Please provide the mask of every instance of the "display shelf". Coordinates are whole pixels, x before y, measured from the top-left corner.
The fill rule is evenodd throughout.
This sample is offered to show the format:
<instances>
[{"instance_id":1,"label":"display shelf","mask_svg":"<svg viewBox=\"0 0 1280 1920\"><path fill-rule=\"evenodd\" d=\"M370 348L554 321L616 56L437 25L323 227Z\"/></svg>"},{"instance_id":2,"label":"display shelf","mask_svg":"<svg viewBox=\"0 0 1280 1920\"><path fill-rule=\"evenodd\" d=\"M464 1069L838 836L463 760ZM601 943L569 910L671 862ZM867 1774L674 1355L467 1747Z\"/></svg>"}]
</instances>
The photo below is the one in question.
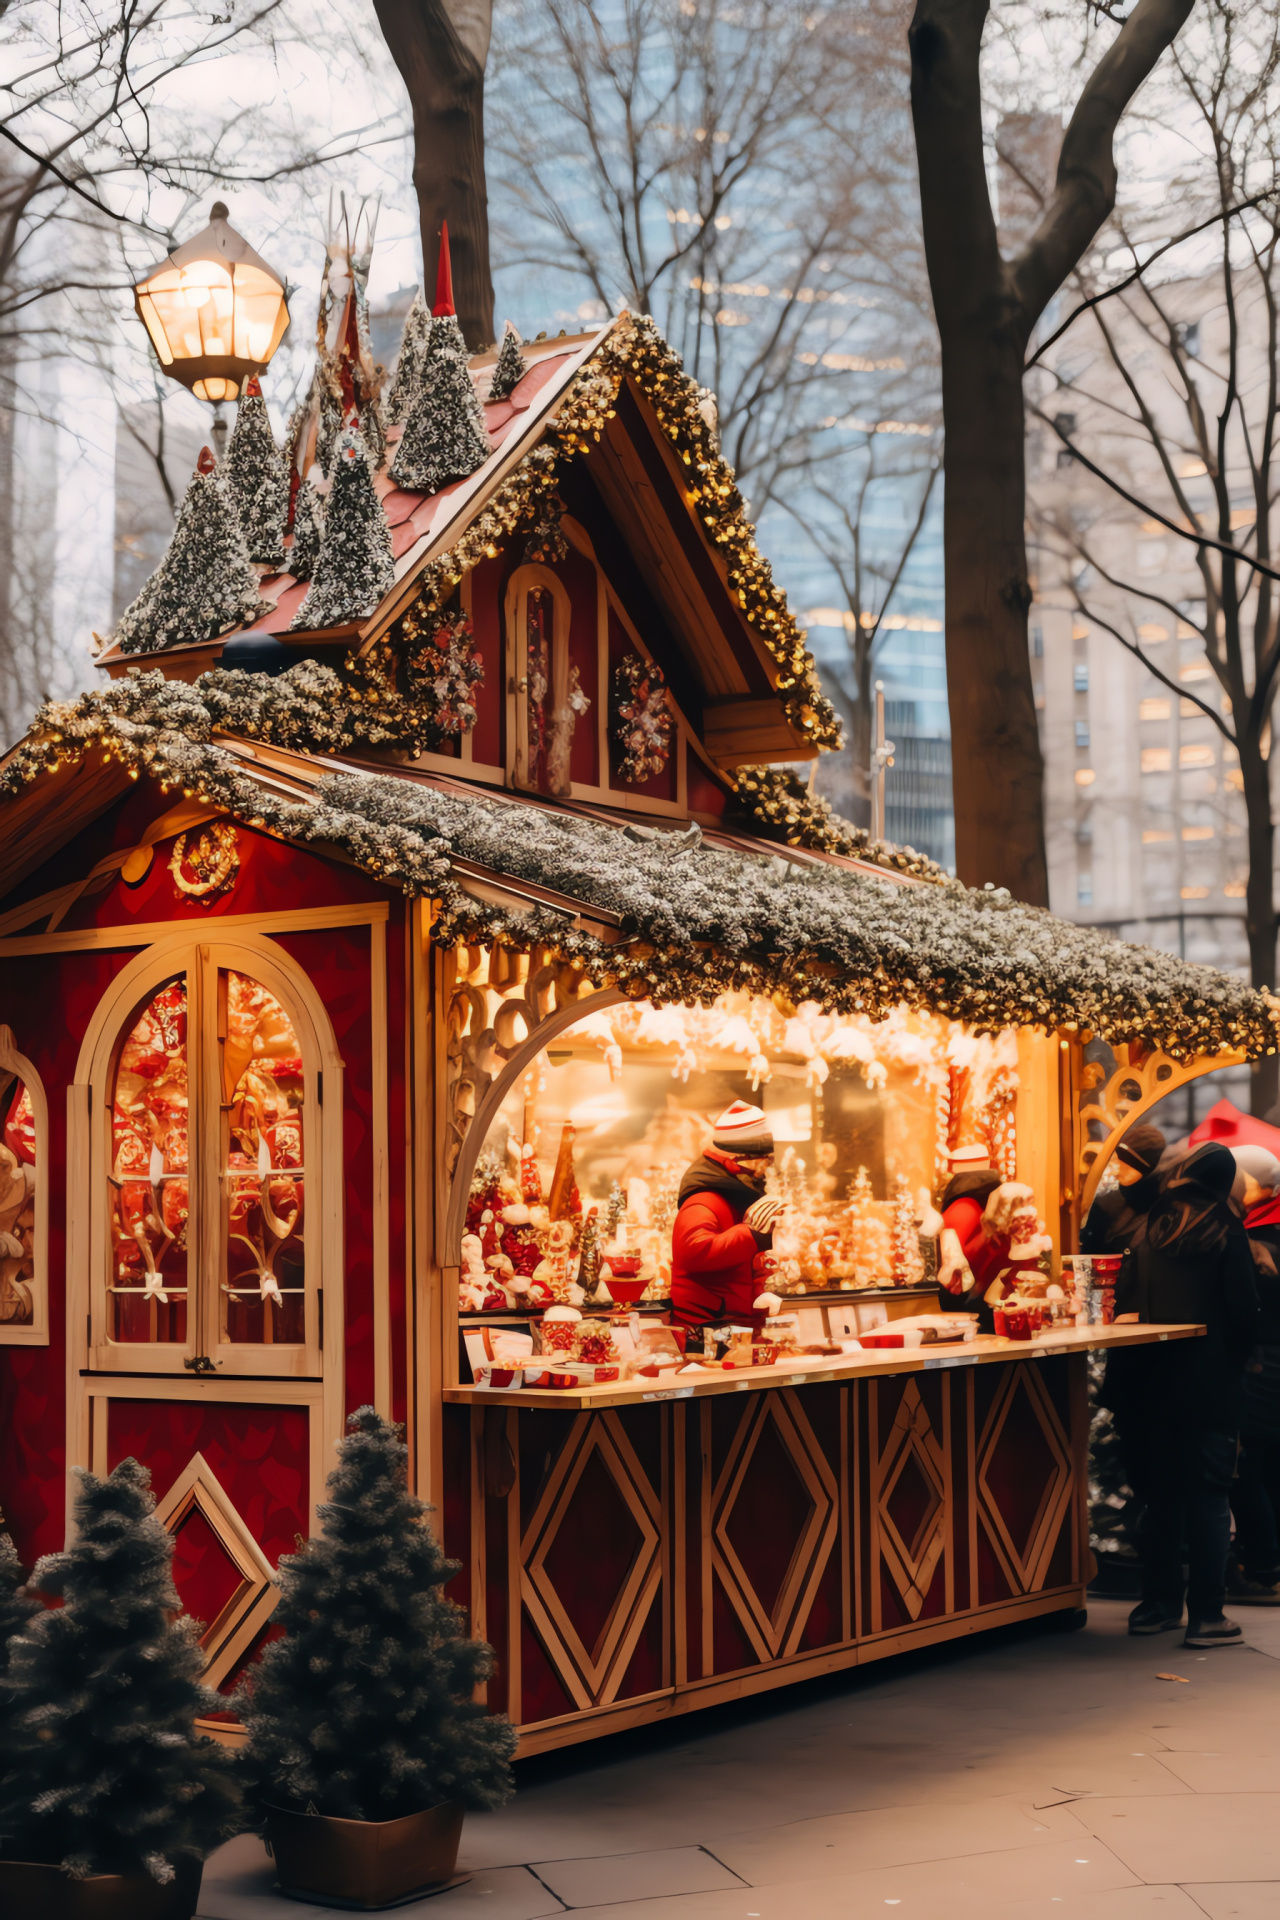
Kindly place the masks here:
<instances>
[{"instance_id":1,"label":"display shelf","mask_svg":"<svg viewBox=\"0 0 1280 1920\"><path fill-rule=\"evenodd\" d=\"M784 1294L782 1312L791 1312L800 1307L843 1305L880 1302L909 1303L913 1311L923 1310L922 1303L936 1299L939 1291L934 1282L918 1285L844 1289ZM463 1330L486 1325L522 1324L543 1318L544 1307L526 1309L510 1308L499 1311L459 1314L459 1325ZM656 1316L669 1312L671 1302L668 1296L658 1300L630 1303L618 1301L613 1303L613 1310ZM590 1311L598 1316L608 1312L608 1308L594 1308Z\"/></svg>"},{"instance_id":2,"label":"display shelf","mask_svg":"<svg viewBox=\"0 0 1280 1920\"><path fill-rule=\"evenodd\" d=\"M648 1378L573 1389L487 1389L470 1386L446 1388L443 1397L453 1403L580 1411L601 1410L678 1400L700 1399L752 1390L799 1387L818 1382L838 1382L873 1376L890 1376L1018 1361L1034 1362L1051 1357L1200 1337L1206 1329L1198 1324L1100 1325L1043 1332L1024 1342L991 1335L979 1335L969 1342L905 1349L879 1349L837 1357L801 1356L792 1362L666 1380Z\"/></svg>"}]
</instances>

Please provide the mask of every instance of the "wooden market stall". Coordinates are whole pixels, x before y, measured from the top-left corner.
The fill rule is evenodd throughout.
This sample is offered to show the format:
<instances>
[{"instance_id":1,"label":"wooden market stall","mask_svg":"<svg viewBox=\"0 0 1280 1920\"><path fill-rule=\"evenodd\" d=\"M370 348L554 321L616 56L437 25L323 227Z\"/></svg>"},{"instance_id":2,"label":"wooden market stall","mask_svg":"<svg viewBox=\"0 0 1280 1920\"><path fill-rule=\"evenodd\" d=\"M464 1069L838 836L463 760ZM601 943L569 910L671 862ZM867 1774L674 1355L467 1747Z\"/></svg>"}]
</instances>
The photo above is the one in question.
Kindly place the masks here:
<instances>
[{"instance_id":1,"label":"wooden market stall","mask_svg":"<svg viewBox=\"0 0 1280 1920\"><path fill-rule=\"evenodd\" d=\"M608 1214L616 1282L643 1281L637 1323L662 1322L675 1182L726 1100L749 1095L770 1114L791 1214L776 1281L811 1346L847 1342L935 1301L914 1222L956 1145L973 1140L1032 1190L1059 1255L1124 1123L1189 1076L1274 1046L1270 1006L1240 983L961 887L919 856L866 844L787 770L837 742L838 727L717 450L713 411L649 323L624 315L592 334L535 343L508 394L483 405L489 453L463 478L418 491L395 477L396 450L325 485L370 486L386 572L358 617L308 623L308 582L260 562L254 604L215 632L182 615L188 575L170 563L104 654L106 686L43 711L0 768L0 1507L26 1561L62 1543L70 1468L147 1463L215 1686L228 1691L270 1627L275 1563L308 1531L346 1414L367 1402L408 1427L414 1474L464 1567L455 1587L500 1656L491 1701L512 1713L530 1751L1015 1617L1080 1607L1087 1575L1085 1358L1090 1345L1167 1335L1065 1325L1030 1342L795 1355L762 1370L517 1391L476 1384L477 1353L542 1323L513 1261L476 1292L463 1253L467 1229L510 1206L534 1266L548 1256L557 1173L564 1220ZM229 514L217 475L199 475L189 500ZM220 563L210 545L182 558L195 575ZM493 355L471 362L478 397L488 392ZM571 1284L578 1228L552 1291Z\"/></svg>"}]
</instances>

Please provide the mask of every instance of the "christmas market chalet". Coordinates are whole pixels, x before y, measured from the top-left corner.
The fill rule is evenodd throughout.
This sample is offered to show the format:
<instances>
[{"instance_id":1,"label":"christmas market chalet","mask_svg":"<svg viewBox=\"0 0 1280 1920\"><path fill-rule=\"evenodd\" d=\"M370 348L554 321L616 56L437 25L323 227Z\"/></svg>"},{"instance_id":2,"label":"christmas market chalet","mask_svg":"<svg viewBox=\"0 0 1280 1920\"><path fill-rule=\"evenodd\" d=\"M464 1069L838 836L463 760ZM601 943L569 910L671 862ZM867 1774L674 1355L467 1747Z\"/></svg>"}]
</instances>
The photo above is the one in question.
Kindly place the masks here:
<instances>
[{"instance_id":1,"label":"christmas market chalet","mask_svg":"<svg viewBox=\"0 0 1280 1920\"><path fill-rule=\"evenodd\" d=\"M1241 982L976 890L834 818L806 776L840 729L719 450L715 409L649 320L624 313L596 329L468 356L447 293L414 304L393 378L372 363L360 276L327 277L316 379L280 450L255 381L246 384L224 458L201 457L165 561L100 651L101 687L43 710L0 767L0 1505L24 1563L63 1544L71 1469L146 1463L214 1686L227 1694L271 1628L276 1562L309 1532L347 1412L369 1403L407 1427L414 1476L462 1569L451 1588L498 1655L489 1693L531 1753L1010 1621L1080 1609L1088 1578L1086 1353L1110 1343L1196 1335L1074 1322L1060 1265L1124 1127L1190 1078L1275 1048L1271 1002ZM775 1149L768 1190L786 1202L753 1322L684 1348L670 1317L672 1231L682 1177L733 1103L761 1113ZM927 1222L952 1167L969 1159L1032 1191L1036 1335L950 1339ZM231 373L203 335L205 398Z\"/></svg>"}]
</instances>

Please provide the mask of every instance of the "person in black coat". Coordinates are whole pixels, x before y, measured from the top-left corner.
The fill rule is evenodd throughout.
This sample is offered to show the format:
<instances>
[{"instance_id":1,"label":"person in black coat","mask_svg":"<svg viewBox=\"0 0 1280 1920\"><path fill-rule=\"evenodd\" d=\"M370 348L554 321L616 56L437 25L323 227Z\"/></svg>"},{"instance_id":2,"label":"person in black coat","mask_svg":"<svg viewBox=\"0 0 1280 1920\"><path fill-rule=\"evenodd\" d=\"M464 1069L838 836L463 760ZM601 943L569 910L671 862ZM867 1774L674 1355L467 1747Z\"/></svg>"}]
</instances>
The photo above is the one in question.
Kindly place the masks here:
<instances>
[{"instance_id":1,"label":"person in black coat","mask_svg":"<svg viewBox=\"0 0 1280 1920\"><path fill-rule=\"evenodd\" d=\"M1257 1344L1246 1364L1239 1454L1231 1501L1236 1533L1227 1568L1227 1597L1236 1604L1280 1607L1280 1160L1259 1145L1231 1149L1240 1174L1244 1175L1244 1223L1253 1256L1261 1311Z\"/></svg>"},{"instance_id":2,"label":"person in black coat","mask_svg":"<svg viewBox=\"0 0 1280 1920\"><path fill-rule=\"evenodd\" d=\"M1143 1598L1129 1618L1130 1633L1151 1635L1181 1624L1184 1591L1182 1548L1185 1538L1189 1560L1186 1645L1200 1649L1241 1643L1241 1629L1222 1613L1230 1529L1229 1497L1236 1459L1246 1361L1258 1335L1259 1309L1254 1264L1242 1221L1231 1200L1238 1169L1228 1149L1212 1144L1199 1148L1168 1175L1147 1217L1145 1236L1125 1261L1117 1284L1116 1320L1155 1323L1201 1323L1204 1336L1110 1354L1105 1397L1114 1412L1129 1481L1144 1508L1141 1530Z\"/></svg>"},{"instance_id":3,"label":"person in black coat","mask_svg":"<svg viewBox=\"0 0 1280 1920\"><path fill-rule=\"evenodd\" d=\"M1146 1218L1163 1184L1158 1166L1167 1143L1164 1134L1155 1126L1137 1125L1130 1129L1116 1149L1114 1155L1118 1187L1099 1194L1093 1202L1080 1236L1080 1251L1085 1254L1120 1255L1137 1242L1145 1230Z\"/></svg>"}]
</instances>

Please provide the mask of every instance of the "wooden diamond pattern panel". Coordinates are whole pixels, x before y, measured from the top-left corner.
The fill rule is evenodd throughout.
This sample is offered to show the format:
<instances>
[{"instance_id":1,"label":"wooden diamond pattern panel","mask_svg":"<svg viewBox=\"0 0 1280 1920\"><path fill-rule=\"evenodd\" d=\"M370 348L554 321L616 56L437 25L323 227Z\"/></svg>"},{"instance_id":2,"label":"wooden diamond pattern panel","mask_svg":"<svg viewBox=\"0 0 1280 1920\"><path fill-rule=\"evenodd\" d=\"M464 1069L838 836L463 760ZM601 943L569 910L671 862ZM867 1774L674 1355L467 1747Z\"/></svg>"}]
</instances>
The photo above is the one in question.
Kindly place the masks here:
<instances>
[{"instance_id":1,"label":"wooden diamond pattern panel","mask_svg":"<svg viewBox=\"0 0 1280 1920\"><path fill-rule=\"evenodd\" d=\"M909 1379L903 1391L885 1444L876 1461L876 1503L880 1550L898 1596L911 1621L919 1619L947 1540L947 1468L943 1449L932 1427L915 1379Z\"/></svg>"},{"instance_id":2,"label":"wooden diamond pattern panel","mask_svg":"<svg viewBox=\"0 0 1280 1920\"><path fill-rule=\"evenodd\" d=\"M1032 1593L1042 1586L1071 1500L1072 1470L1069 1440L1043 1380L1033 1365L1009 1366L987 1414L978 1444L977 1483L980 1518L996 1556L1014 1593Z\"/></svg>"},{"instance_id":3,"label":"wooden diamond pattern panel","mask_svg":"<svg viewBox=\"0 0 1280 1920\"><path fill-rule=\"evenodd\" d=\"M272 1566L202 1454L197 1452L156 1508L156 1517L175 1540L174 1573L179 1592L189 1612L214 1615L204 1625L199 1642L206 1656L205 1683L215 1688L233 1667L273 1611L280 1595Z\"/></svg>"},{"instance_id":4,"label":"wooden diamond pattern panel","mask_svg":"<svg viewBox=\"0 0 1280 1920\"><path fill-rule=\"evenodd\" d=\"M739 1425L711 1492L711 1563L758 1659L765 1660L793 1654L801 1640L810 1608L834 1546L838 1528L838 1484L793 1390L777 1390L754 1397ZM764 1496L785 1519L785 1531L776 1526L770 1530L767 1581L757 1570L752 1546L759 1535L759 1503Z\"/></svg>"},{"instance_id":5,"label":"wooden diamond pattern panel","mask_svg":"<svg viewBox=\"0 0 1280 1920\"><path fill-rule=\"evenodd\" d=\"M616 1413L579 1414L557 1458L521 1541L522 1589L525 1608L566 1690L580 1709L614 1700L660 1585L662 1573L660 1498L636 1456Z\"/></svg>"}]
</instances>

